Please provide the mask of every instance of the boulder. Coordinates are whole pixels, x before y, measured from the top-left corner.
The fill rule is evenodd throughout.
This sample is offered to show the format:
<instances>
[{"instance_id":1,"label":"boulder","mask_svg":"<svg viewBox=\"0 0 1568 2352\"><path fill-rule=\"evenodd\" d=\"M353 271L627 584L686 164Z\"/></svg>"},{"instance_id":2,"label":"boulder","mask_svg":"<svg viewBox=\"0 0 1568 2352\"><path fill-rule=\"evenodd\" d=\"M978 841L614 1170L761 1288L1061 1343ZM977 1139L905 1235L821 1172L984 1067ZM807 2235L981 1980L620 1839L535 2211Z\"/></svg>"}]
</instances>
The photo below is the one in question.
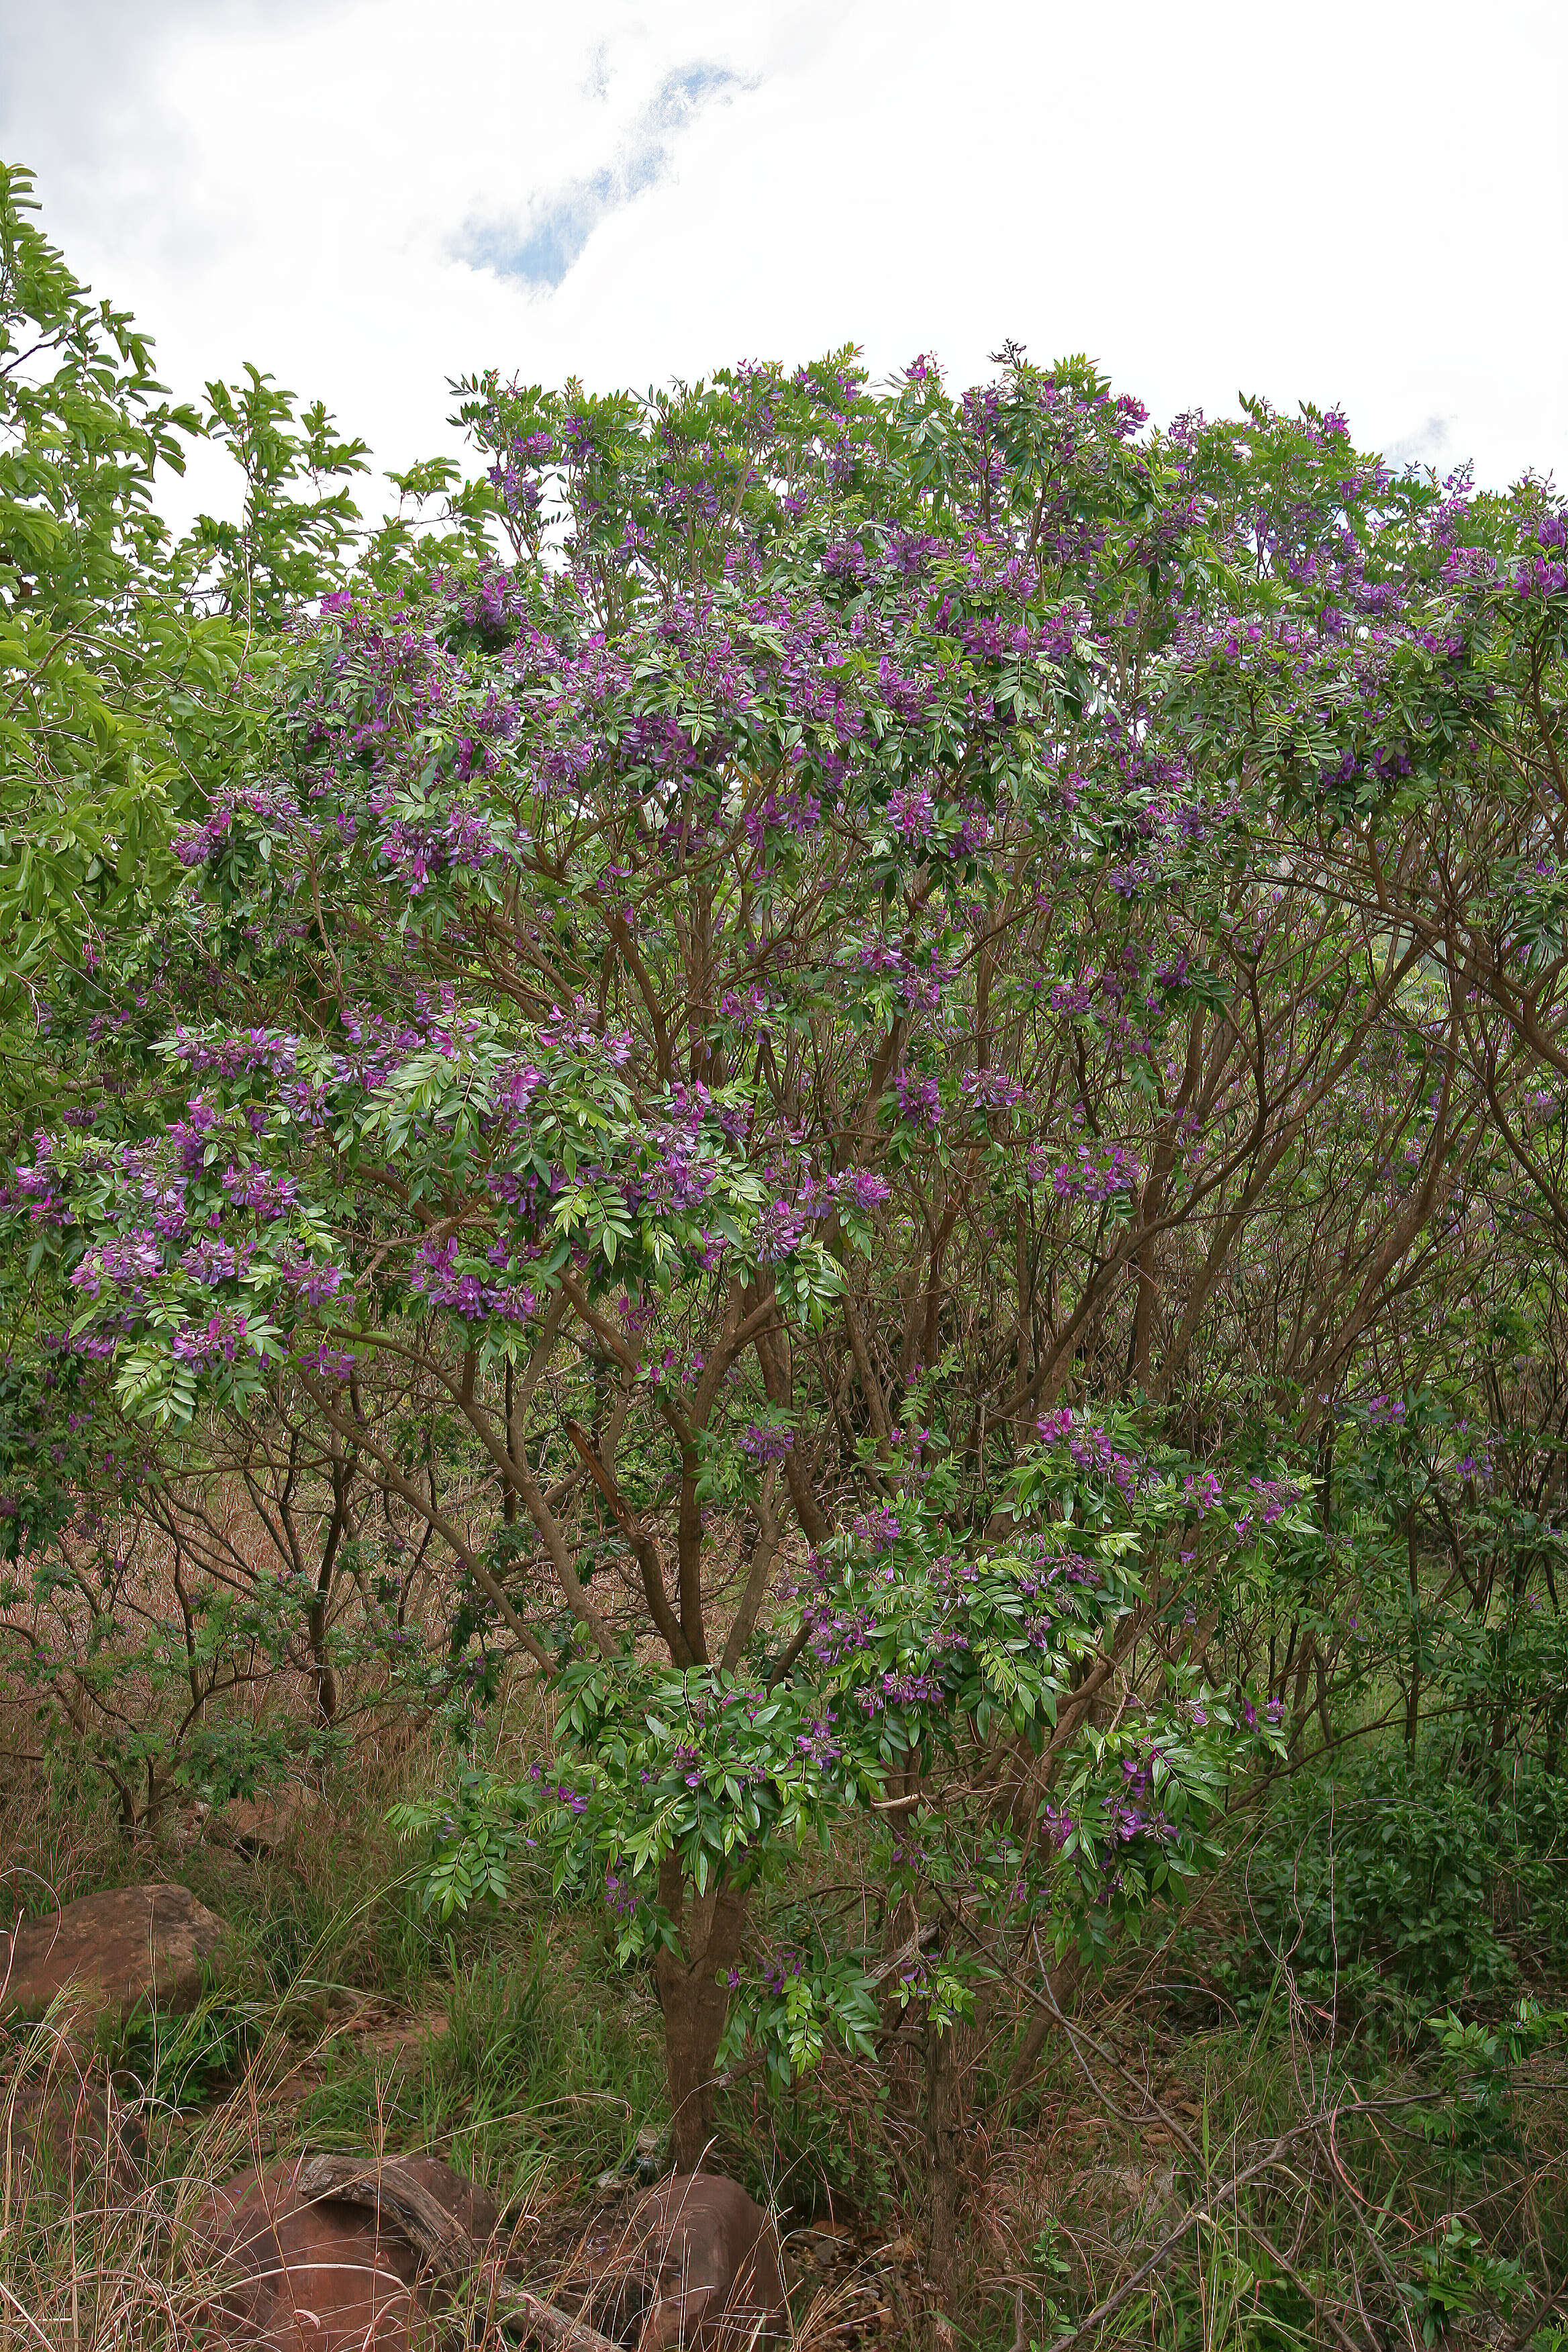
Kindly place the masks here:
<instances>
[{"instance_id":1,"label":"boulder","mask_svg":"<svg viewBox=\"0 0 1568 2352\"><path fill-rule=\"evenodd\" d=\"M247 2169L208 2192L184 2216L191 2254L206 2285L198 2332L214 2352L426 2352L471 2291L491 2315L556 2352L617 2352L634 2343L641 2352L763 2352L788 2333L778 2242L771 2221L732 2180L707 2176L673 2179L640 2200L620 2244L592 2267L597 2280L582 2314L567 2314L515 2283L521 2263L502 2237L495 2202L437 2158L318 2155Z\"/></svg>"},{"instance_id":2,"label":"boulder","mask_svg":"<svg viewBox=\"0 0 1568 2352\"><path fill-rule=\"evenodd\" d=\"M779 2240L772 2221L735 2181L720 2175L685 2175L670 2179L640 2199L628 2221L622 2246L589 2301L595 2326L626 2341L628 2322L636 2317L637 2352L666 2352L678 2345L689 2352L763 2352L787 2340L788 2324Z\"/></svg>"},{"instance_id":3,"label":"boulder","mask_svg":"<svg viewBox=\"0 0 1568 2352\"><path fill-rule=\"evenodd\" d=\"M430 2315L474 2271L500 2219L493 2200L437 2158L306 2158L245 2171L208 2192L188 2221L197 2263L217 2273L202 2317L204 2343L268 2352L427 2352Z\"/></svg>"},{"instance_id":4,"label":"boulder","mask_svg":"<svg viewBox=\"0 0 1568 2352\"><path fill-rule=\"evenodd\" d=\"M94 2172L102 2172L119 2193L132 2195L142 2187L148 2137L141 2114L122 2103L110 2083L92 2077L73 2081L52 2074L45 2081L16 2084L0 2105L0 2208L17 2206L41 2195L64 2197Z\"/></svg>"},{"instance_id":5,"label":"boulder","mask_svg":"<svg viewBox=\"0 0 1568 2352\"><path fill-rule=\"evenodd\" d=\"M10 1933L0 1928L0 2016L39 2017L68 1985L89 2009L125 2015L143 2001L163 2011L181 2012L195 2007L206 1974L221 1950L226 1933L224 1924L180 1885L156 1884L119 1889L80 1898L45 1918L24 1923Z\"/></svg>"}]
</instances>

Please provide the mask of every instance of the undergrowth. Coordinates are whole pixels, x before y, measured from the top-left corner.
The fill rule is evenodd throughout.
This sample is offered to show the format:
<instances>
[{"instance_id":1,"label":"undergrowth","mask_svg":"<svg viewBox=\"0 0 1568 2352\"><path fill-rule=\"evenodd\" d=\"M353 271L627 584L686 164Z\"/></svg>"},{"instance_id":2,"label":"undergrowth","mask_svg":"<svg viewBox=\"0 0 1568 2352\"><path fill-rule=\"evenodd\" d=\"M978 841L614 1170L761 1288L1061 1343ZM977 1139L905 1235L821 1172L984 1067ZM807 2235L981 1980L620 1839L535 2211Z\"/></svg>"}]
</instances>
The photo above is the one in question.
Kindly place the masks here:
<instances>
[{"instance_id":1,"label":"undergrowth","mask_svg":"<svg viewBox=\"0 0 1568 2352\"><path fill-rule=\"evenodd\" d=\"M1550 1790L1523 1776L1499 1793L1468 1780L1436 1748L1374 1755L1331 1778L1302 1775L1276 1793L1258 1833L1163 1947L1129 1953L1110 1979L1084 1989L1022 2095L1002 2095L1017 2028L985 2045L963 2151L963 2283L955 2341L975 2352L1071 2345L1186 2352L1510 2344L1561 2352L1555 2286L1568 2273L1561 1846ZM515 1906L441 1932L423 1912L382 1821L421 1767L416 1759L349 1790L326 1788L274 1854L236 1854L206 1836L110 1854L89 1795L62 1811L60 1783L12 1800L12 1889L41 1914L50 1867L66 1899L94 1883L171 1875L190 1885L232 1928L231 1962L190 2015L68 2032L68 2018L8 2031L0 2050L5 2154L0 2192L0 2344L84 2352L167 2352L186 2346L202 2281L178 2228L194 2187L308 2147L441 2153L552 2248L592 2218L602 2179L626 2184L667 2126L658 2011L647 1970L618 1971L597 1915L525 1885ZM787 2089L742 2067L721 2096L714 2158L778 2210L794 2252L799 2342L815 2346L920 2340L921 2076L917 2057L892 2072L840 2053ZM53 2095L83 2113L110 2086L149 2194L100 2153L68 2184L58 2165L20 2161L20 2134Z\"/></svg>"}]
</instances>

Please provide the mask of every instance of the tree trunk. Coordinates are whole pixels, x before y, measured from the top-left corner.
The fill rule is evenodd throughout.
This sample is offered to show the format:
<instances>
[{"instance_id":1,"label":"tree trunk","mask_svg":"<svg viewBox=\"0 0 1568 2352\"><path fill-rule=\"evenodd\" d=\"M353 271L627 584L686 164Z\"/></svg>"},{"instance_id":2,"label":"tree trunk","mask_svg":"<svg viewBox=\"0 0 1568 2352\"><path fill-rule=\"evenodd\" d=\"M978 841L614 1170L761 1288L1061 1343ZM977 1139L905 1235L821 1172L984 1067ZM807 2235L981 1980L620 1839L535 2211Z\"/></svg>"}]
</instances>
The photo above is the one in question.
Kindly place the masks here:
<instances>
[{"instance_id":1,"label":"tree trunk","mask_svg":"<svg viewBox=\"0 0 1568 2352\"><path fill-rule=\"evenodd\" d=\"M308 1634L315 1678L318 1711L322 1724L331 1725L336 1717L339 1697L337 1681L330 1659L327 1643L327 1617L331 1600L335 1562L342 1538L349 1525L347 1481L342 1463L334 1458L332 1468L333 1511L319 1566L314 1596L309 1617Z\"/></svg>"},{"instance_id":2,"label":"tree trunk","mask_svg":"<svg viewBox=\"0 0 1568 2352\"><path fill-rule=\"evenodd\" d=\"M1083 1978L1083 1967L1075 1949L1068 1952L1047 1974L1046 1985L1057 2014L1043 2007L1034 2011L1013 2061L997 2103L1016 2119L1017 2104L1034 2078L1047 2046L1057 2028L1058 2016L1066 2016L1073 2006Z\"/></svg>"},{"instance_id":3,"label":"tree trunk","mask_svg":"<svg viewBox=\"0 0 1568 2352\"><path fill-rule=\"evenodd\" d=\"M954 2352L957 2339L951 2311L958 2269L959 2145L961 2123L961 2065L956 2021L940 2028L929 2016L926 2026L926 2104L925 2134L927 2224L925 2278L931 2300L926 2319L925 2352Z\"/></svg>"},{"instance_id":4,"label":"tree trunk","mask_svg":"<svg viewBox=\"0 0 1568 2352\"><path fill-rule=\"evenodd\" d=\"M1410 1680L1406 1696L1405 1740L1407 1750L1413 1753L1417 1737L1422 1681L1422 1643L1421 1602L1417 1569L1414 1505L1406 1522L1409 1599L1411 1617L1411 1664Z\"/></svg>"},{"instance_id":5,"label":"tree trunk","mask_svg":"<svg viewBox=\"0 0 1568 2352\"><path fill-rule=\"evenodd\" d=\"M912 2118L919 2114L921 2047L910 2032L910 2020L908 2006L898 1998L899 1985L891 1982L880 2006L884 2042L884 2076L889 2102L895 2114ZM884 1927L881 1958L885 1969L907 1950L910 1973L919 1968L919 1911L912 1897L907 1896L889 1906ZM894 1793L904 1793L893 1782Z\"/></svg>"},{"instance_id":6,"label":"tree trunk","mask_svg":"<svg viewBox=\"0 0 1568 2352\"><path fill-rule=\"evenodd\" d=\"M655 1979L664 2020L674 2157L679 2172L699 2171L713 2135L713 2065L726 2021L731 1994L729 1973L738 1959L746 1921L747 1896L725 1886L688 1901L679 1862L667 1862L661 1874L660 1903L680 1930L680 1949L662 1948L655 1958Z\"/></svg>"}]
</instances>

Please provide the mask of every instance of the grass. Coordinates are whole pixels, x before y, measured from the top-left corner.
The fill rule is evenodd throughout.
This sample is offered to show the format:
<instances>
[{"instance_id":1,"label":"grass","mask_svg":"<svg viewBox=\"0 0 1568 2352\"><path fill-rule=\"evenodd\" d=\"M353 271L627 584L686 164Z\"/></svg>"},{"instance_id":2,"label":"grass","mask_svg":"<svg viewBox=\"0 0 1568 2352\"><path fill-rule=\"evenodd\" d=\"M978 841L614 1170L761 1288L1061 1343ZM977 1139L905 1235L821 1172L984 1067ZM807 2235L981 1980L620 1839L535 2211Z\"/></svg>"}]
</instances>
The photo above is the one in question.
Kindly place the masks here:
<instances>
[{"instance_id":1,"label":"grass","mask_svg":"<svg viewBox=\"0 0 1568 2352\"><path fill-rule=\"evenodd\" d=\"M439 1933L419 1908L405 1855L384 1828L386 1807L433 1767L407 1750L383 1765L373 1751L291 1829L282 1852L251 1860L206 1842L126 1847L91 1781L54 1771L7 1792L12 1886L42 1910L52 1874L60 1896L153 1875L181 1878L231 1927L229 1971L191 2016L70 2037L64 2020L0 2038L0 2347L66 2352L188 2352L206 2283L180 2221L204 2184L308 2146L437 2152L529 2220L542 2263L564 2263L596 2210L594 2182L625 2164L640 2128L666 2121L658 2017L647 1975L616 1971L595 1920L525 1885L515 1908ZM1331 2041L1318 1992L1282 1966L1252 1967L1244 2023L1213 1997L1215 1952L1238 1953L1250 1930L1241 1897L1216 1885L1184 1941L1128 1956L1113 1979L1086 1996L1078 2046L1058 2034L1026 2101L984 2103L1005 2075L1007 2035L977 2050L964 2147L964 2236L954 2315L964 2352L1010 2352L1019 2337L1044 2352L1107 2305L1082 2352L1296 2352L1304 2346L1476 2347L1516 2337L1537 2352L1565 2352L1544 2288L1568 2273L1565 2041L1551 2032L1511 2069L1484 2146L1458 2127L1476 2111L1476 2064L1445 2062L1420 2021L1392 2039L1357 2026ZM814 2229L798 2236L797 2343L825 2352L921 2340L922 2135L917 2068L901 2103L876 2067L840 2055L784 2096L744 2075L721 2098L720 2159L757 2194ZM145 2188L131 2189L108 2149L90 2150L74 2179L16 2161L16 2127L54 2093L74 2105L84 2084L112 2084L147 2140ZM1461 2000L1468 2019L1506 2011Z\"/></svg>"},{"instance_id":2,"label":"grass","mask_svg":"<svg viewBox=\"0 0 1568 2352\"><path fill-rule=\"evenodd\" d=\"M663 2114L663 2066L648 2019L639 2032L625 2003L605 2000L605 1989L567 1935L540 1927L521 1955L503 1943L453 1969L432 2033L393 2053L340 2041L327 2046L326 2078L301 2109L301 2128L311 2143L348 2145L363 2138L366 2113L375 2113L389 2146L404 2151L438 2148L509 2195L516 2182L535 2180L544 2164L583 2176L616 2168L631 2154L638 2130Z\"/></svg>"}]
</instances>

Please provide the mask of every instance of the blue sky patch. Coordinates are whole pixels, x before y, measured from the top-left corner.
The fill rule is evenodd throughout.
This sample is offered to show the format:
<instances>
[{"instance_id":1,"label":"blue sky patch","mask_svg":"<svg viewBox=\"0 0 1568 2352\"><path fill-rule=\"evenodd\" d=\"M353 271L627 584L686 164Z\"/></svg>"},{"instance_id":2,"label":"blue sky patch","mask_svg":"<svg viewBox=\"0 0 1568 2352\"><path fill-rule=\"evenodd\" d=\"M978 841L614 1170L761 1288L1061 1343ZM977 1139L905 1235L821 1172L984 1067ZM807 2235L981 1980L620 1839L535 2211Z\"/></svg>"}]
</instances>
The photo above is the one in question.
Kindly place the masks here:
<instances>
[{"instance_id":1,"label":"blue sky patch","mask_svg":"<svg viewBox=\"0 0 1568 2352\"><path fill-rule=\"evenodd\" d=\"M459 258L533 289L554 289L580 257L600 220L669 174L676 140L709 102L749 86L728 69L697 60L668 74L632 125L615 162L594 173L564 184L536 201L525 221L469 221L455 247Z\"/></svg>"}]
</instances>

